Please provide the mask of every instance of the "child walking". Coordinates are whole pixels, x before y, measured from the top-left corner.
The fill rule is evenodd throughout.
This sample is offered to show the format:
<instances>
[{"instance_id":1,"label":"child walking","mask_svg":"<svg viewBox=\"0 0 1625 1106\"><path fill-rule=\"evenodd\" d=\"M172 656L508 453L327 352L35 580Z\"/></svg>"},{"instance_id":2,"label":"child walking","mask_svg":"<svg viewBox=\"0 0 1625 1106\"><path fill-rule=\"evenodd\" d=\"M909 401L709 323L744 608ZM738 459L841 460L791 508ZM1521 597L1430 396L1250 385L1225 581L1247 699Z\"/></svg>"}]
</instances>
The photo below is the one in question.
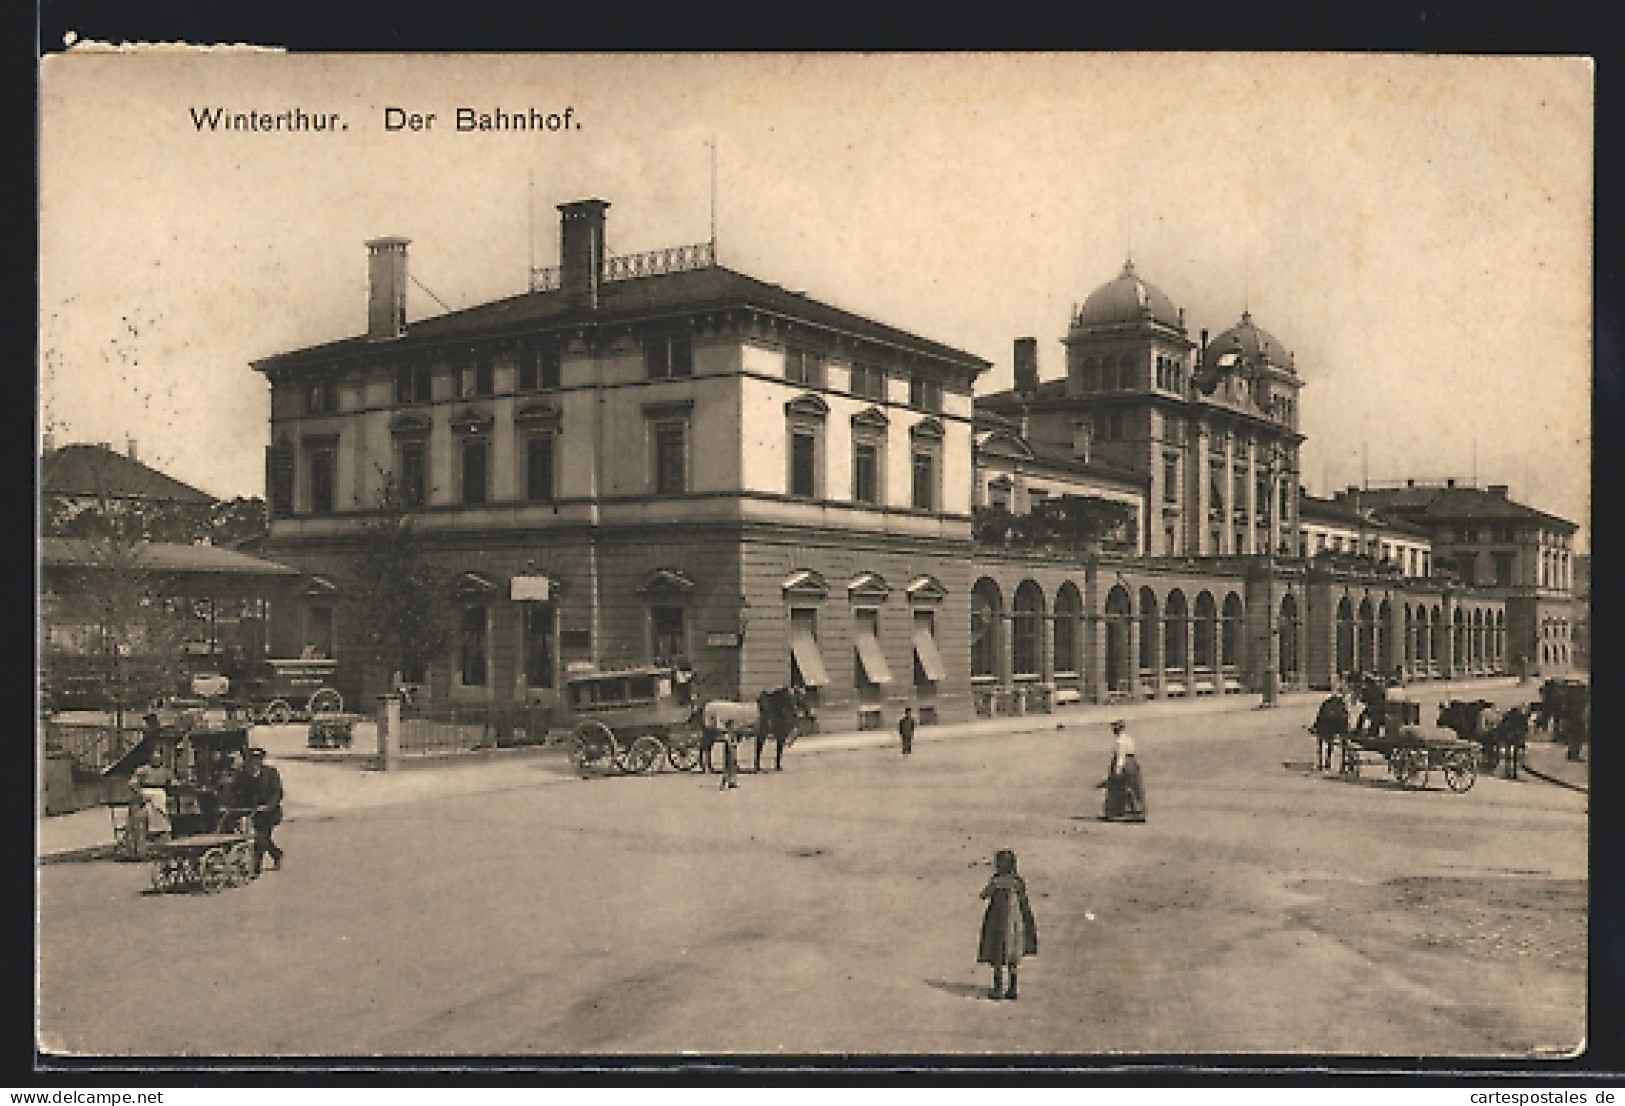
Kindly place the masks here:
<instances>
[{"instance_id":1,"label":"child walking","mask_svg":"<svg viewBox=\"0 0 1625 1106\"><path fill-rule=\"evenodd\" d=\"M1017 858L1012 850L999 850L995 856L995 872L981 892L981 898L989 900L981 928L978 962L992 965L993 979L989 999L1018 999L1017 970L1023 955L1037 955L1036 926L1022 879L1017 871ZM1003 975L1008 969L1008 990L1003 988Z\"/></svg>"}]
</instances>

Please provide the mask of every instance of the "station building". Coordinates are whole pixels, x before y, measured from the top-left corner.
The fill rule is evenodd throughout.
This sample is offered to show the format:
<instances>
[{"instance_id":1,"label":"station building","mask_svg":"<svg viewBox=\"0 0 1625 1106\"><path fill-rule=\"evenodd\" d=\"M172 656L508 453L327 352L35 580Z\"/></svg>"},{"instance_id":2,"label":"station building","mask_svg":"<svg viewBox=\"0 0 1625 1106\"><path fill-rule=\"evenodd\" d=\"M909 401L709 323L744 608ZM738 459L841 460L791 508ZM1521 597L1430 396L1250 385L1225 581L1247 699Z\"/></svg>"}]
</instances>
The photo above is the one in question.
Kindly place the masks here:
<instances>
[{"instance_id":1,"label":"station building","mask_svg":"<svg viewBox=\"0 0 1625 1106\"><path fill-rule=\"evenodd\" d=\"M694 670L703 696L750 699L765 686L804 685L828 728L891 726L906 705L931 722L1084 701L1330 686L1338 672L1383 670L1423 678L1505 670L1505 599L1487 587L1430 573L1420 523L1366 519L1397 551L1388 562L1369 552L1318 555L1319 538L1346 520L1350 507L1305 503L1298 476L1298 373L1291 352L1246 315L1216 339L1190 338L1181 309L1127 265L1072 312L1064 379L1042 381L1035 339L1016 340L1014 389L973 399L989 361L719 265L711 243L619 258L605 249L607 202L561 204L561 262L521 295L406 325L406 240L368 242L371 285L365 333L257 361L271 388L267 555L307 573L306 595L273 618L273 642L291 656L320 634L340 659L345 696L381 693L392 676L363 664L345 590L357 548L389 489L407 503L431 553L459 632L445 663L402 675L453 703L556 703L569 670L680 662ZM1117 523L1088 539L1061 544L992 536L981 523L1066 497L1111 505Z\"/></svg>"}]
</instances>

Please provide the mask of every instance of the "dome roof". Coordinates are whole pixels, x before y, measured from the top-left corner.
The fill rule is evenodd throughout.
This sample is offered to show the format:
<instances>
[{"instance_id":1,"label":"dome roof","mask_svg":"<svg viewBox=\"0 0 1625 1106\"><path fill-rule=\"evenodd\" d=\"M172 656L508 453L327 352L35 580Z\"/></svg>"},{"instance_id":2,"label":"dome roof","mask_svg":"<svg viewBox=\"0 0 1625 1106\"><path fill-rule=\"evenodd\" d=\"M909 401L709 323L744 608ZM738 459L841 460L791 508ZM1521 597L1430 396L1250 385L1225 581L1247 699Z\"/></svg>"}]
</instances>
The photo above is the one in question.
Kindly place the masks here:
<instances>
[{"instance_id":1,"label":"dome roof","mask_svg":"<svg viewBox=\"0 0 1625 1106\"><path fill-rule=\"evenodd\" d=\"M1244 310L1238 324L1214 338L1203 353L1203 367L1212 372L1222 372L1233 368L1238 358L1258 364L1270 364L1290 372L1295 372L1292 355L1278 339L1253 323L1250 311Z\"/></svg>"},{"instance_id":2,"label":"dome roof","mask_svg":"<svg viewBox=\"0 0 1625 1106\"><path fill-rule=\"evenodd\" d=\"M1169 297L1160 290L1146 283L1136 274L1132 261L1126 261L1122 271L1117 278L1092 292L1074 316L1073 328L1105 326L1151 320L1175 329L1183 330L1182 313Z\"/></svg>"}]
</instances>

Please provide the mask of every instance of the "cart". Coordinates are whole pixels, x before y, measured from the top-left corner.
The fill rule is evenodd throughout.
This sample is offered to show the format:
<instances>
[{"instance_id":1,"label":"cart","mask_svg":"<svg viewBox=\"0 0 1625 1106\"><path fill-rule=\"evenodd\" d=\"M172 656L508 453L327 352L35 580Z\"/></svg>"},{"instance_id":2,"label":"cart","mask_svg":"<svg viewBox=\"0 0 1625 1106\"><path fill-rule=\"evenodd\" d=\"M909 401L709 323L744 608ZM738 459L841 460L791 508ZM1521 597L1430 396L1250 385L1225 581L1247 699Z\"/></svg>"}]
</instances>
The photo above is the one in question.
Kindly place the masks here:
<instances>
[{"instance_id":1,"label":"cart","mask_svg":"<svg viewBox=\"0 0 1625 1106\"><path fill-rule=\"evenodd\" d=\"M156 748L170 777L163 785L165 812L171 827L167 835L144 836L134 831L130 823L131 799L108 801L112 823L115 859L145 860L152 847L166 841L217 832L227 811L223 799L235 775L239 758L247 747L247 728L240 724L213 724L183 715L181 725L159 726L149 732L105 772L109 777L130 779L140 765L149 763Z\"/></svg>"},{"instance_id":2,"label":"cart","mask_svg":"<svg viewBox=\"0 0 1625 1106\"><path fill-rule=\"evenodd\" d=\"M692 771L700 766L701 736L693 703L693 673L676 667L649 666L624 670L577 673L566 677L566 703L576 720L571 760L582 777L614 771L627 774L647 773L663 762L678 771Z\"/></svg>"},{"instance_id":3,"label":"cart","mask_svg":"<svg viewBox=\"0 0 1625 1106\"><path fill-rule=\"evenodd\" d=\"M1463 794L1474 786L1477 777L1476 761L1479 750L1477 743L1454 737L1430 737L1407 727L1391 738L1378 735L1349 735L1343 740L1340 769L1342 776L1352 779L1360 777L1363 764L1385 763L1393 779L1402 786L1420 789L1426 788L1431 771L1441 771L1450 791Z\"/></svg>"},{"instance_id":4,"label":"cart","mask_svg":"<svg viewBox=\"0 0 1625 1106\"><path fill-rule=\"evenodd\" d=\"M149 844L153 859L151 891L157 893L200 891L210 893L244 884L253 879L253 833L230 832L186 835L157 840Z\"/></svg>"},{"instance_id":5,"label":"cart","mask_svg":"<svg viewBox=\"0 0 1625 1106\"><path fill-rule=\"evenodd\" d=\"M343 711L342 695L332 686L338 666L336 660L319 658L268 659L257 662L242 682L241 697L245 699L255 720L268 724L280 724L300 720L308 720L318 715L337 714Z\"/></svg>"}]
</instances>

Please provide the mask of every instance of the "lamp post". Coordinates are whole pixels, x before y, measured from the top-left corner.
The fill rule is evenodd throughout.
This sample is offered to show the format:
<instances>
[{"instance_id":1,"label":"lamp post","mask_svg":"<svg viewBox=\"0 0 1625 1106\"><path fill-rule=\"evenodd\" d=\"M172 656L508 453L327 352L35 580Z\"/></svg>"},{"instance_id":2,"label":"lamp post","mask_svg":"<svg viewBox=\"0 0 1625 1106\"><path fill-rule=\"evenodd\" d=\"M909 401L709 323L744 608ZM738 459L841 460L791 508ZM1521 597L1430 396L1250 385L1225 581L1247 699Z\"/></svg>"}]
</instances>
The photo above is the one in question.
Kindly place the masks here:
<instances>
[{"instance_id":1,"label":"lamp post","mask_svg":"<svg viewBox=\"0 0 1625 1106\"><path fill-rule=\"evenodd\" d=\"M1272 446L1269 454L1268 477L1269 500L1266 508L1269 520L1265 562L1265 616L1266 622L1265 651L1261 708L1272 708L1278 705L1279 685L1279 672L1278 665L1280 628L1274 597L1274 576L1277 529L1280 501L1278 485L1281 454L1279 446Z\"/></svg>"}]
</instances>

